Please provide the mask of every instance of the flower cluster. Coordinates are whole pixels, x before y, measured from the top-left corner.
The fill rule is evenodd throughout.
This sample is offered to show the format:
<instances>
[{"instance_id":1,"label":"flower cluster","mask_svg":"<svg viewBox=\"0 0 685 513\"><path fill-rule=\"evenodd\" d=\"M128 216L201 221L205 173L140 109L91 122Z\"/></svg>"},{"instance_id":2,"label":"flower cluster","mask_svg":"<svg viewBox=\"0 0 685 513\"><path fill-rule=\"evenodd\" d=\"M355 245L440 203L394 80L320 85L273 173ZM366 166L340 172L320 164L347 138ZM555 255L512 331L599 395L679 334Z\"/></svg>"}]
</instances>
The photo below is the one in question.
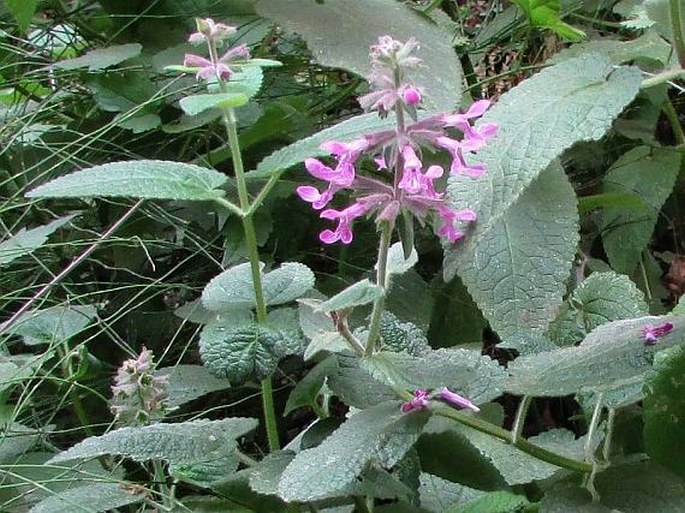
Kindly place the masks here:
<instances>
[{"instance_id":1,"label":"flower cluster","mask_svg":"<svg viewBox=\"0 0 685 513\"><path fill-rule=\"evenodd\" d=\"M670 321L665 323L657 326L651 325L647 325L642 328L641 333L642 337L645 341L645 345L654 345L657 343L657 339L669 333L673 329L673 325Z\"/></svg>"},{"instance_id":2,"label":"flower cluster","mask_svg":"<svg viewBox=\"0 0 685 513\"><path fill-rule=\"evenodd\" d=\"M246 45L242 44L229 49L220 58L217 49L222 45L224 40L236 32L236 28L222 23L217 23L210 19L196 19L197 31L189 35L189 42L196 44L205 42L208 46L210 59L194 54L185 54L183 66L194 71L197 79L209 81L218 79L224 81L229 80L233 72L229 65L233 61L250 59L250 52Z\"/></svg>"},{"instance_id":3,"label":"flower cluster","mask_svg":"<svg viewBox=\"0 0 685 513\"><path fill-rule=\"evenodd\" d=\"M400 409L406 413L416 410L422 410L427 408L431 400L436 398L463 409L468 409L479 413L479 408L466 398L456 393L451 391L448 388L444 387L438 391L431 394L426 389L420 389L415 391L412 399L403 403Z\"/></svg>"},{"instance_id":4,"label":"flower cluster","mask_svg":"<svg viewBox=\"0 0 685 513\"><path fill-rule=\"evenodd\" d=\"M452 157L449 172L452 176L462 174L475 178L483 174L486 169L481 165L469 163L468 156L481 149L497 131L497 125L488 122L475 128L473 121L483 115L491 103L485 100L477 101L465 112L435 115L417 122L416 108L422 101L422 91L407 80L406 73L419 65L420 60L411 53L419 47L413 38L404 44L387 36L381 36L377 45L371 46L372 72L369 80L373 90L359 99L364 110L376 110L382 118L395 111L397 121L395 129L368 134L349 142L327 141L320 147L334 158L334 165L329 165L315 158L305 159L305 167L311 176L328 184L323 190L307 184L297 188L298 195L320 212L319 217L337 222L335 229L326 229L319 234L321 241L328 244L339 241L347 245L353 240L352 223L356 218L374 215L378 221L386 221L392 226L401 210L409 211L424 225L429 219L434 221L437 234L452 243L464 236L461 226L476 219L476 214L471 210L456 210L446 202L444 190L439 190L438 181L445 176L445 170L439 165L423 165L426 154L445 149ZM360 175L357 171L358 162L365 155L370 157L383 180ZM345 189L352 190L354 202L341 210L328 207L336 193ZM415 122L407 126L404 119L408 115Z\"/></svg>"},{"instance_id":5,"label":"flower cluster","mask_svg":"<svg viewBox=\"0 0 685 513\"><path fill-rule=\"evenodd\" d=\"M161 418L166 410L165 402L167 398L166 386L167 382L167 376L156 376L152 352L144 347L136 359L130 359L123 362L114 380L115 384L111 388L113 399L110 408L119 424L134 426L147 424L151 421Z\"/></svg>"}]
</instances>

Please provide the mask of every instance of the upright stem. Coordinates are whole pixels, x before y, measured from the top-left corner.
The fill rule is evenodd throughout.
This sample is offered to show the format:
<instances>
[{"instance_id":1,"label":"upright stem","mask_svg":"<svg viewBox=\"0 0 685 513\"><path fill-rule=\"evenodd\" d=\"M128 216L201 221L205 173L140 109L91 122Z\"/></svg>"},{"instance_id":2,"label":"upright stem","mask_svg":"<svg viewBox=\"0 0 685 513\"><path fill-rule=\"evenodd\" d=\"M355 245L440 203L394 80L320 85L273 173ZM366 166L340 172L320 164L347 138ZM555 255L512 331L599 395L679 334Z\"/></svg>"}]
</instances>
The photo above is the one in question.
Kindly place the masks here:
<instances>
[{"instance_id":1,"label":"upright stem","mask_svg":"<svg viewBox=\"0 0 685 513\"><path fill-rule=\"evenodd\" d=\"M234 108L222 108L223 114L223 120L226 128L239 197L239 206L243 213L242 220L246 246L250 263L255 299L257 319L259 324L265 324L267 319L267 312L263 289L257 239L252 216L254 212L251 208L238 136ZM270 452L280 450L280 444L273 398L272 378L268 377L261 381L262 401L267 436ZM218 58L215 41L209 40L210 57L214 63L218 62ZM218 77L219 88L223 92L227 91L226 83Z\"/></svg>"},{"instance_id":2,"label":"upright stem","mask_svg":"<svg viewBox=\"0 0 685 513\"><path fill-rule=\"evenodd\" d=\"M384 307L387 284L387 267L388 253L390 245L393 228L393 224L388 222L383 221L377 262L376 266L377 270L376 283L381 289L381 294L379 298L375 300L372 311L368 337L365 352L366 356L373 355L380 332L380 326L381 318Z\"/></svg>"},{"instance_id":3,"label":"upright stem","mask_svg":"<svg viewBox=\"0 0 685 513\"><path fill-rule=\"evenodd\" d=\"M681 0L669 0L670 8L670 13L673 35L673 44L681 67L685 69L685 39L682 28L682 23Z\"/></svg>"}]
</instances>

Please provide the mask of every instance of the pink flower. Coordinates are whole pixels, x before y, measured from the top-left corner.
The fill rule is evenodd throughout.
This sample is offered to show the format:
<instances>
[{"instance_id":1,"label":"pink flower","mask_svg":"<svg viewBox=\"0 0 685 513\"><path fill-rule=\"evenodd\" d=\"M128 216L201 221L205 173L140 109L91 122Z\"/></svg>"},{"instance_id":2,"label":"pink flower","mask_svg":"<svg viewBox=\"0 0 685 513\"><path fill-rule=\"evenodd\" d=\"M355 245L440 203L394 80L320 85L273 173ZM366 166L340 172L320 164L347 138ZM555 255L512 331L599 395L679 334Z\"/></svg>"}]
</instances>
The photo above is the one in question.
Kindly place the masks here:
<instances>
[{"instance_id":1,"label":"pink flower","mask_svg":"<svg viewBox=\"0 0 685 513\"><path fill-rule=\"evenodd\" d=\"M642 328L641 333L646 345L653 345L657 343L657 339L669 333L673 329L673 325L671 322L667 322L658 326L651 325L647 325Z\"/></svg>"},{"instance_id":2,"label":"pink flower","mask_svg":"<svg viewBox=\"0 0 685 513\"><path fill-rule=\"evenodd\" d=\"M443 387L438 394L439 398L460 408L469 409L475 412L479 412L481 410L469 400L466 398L456 393L451 391L447 388Z\"/></svg>"},{"instance_id":3,"label":"pink flower","mask_svg":"<svg viewBox=\"0 0 685 513\"><path fill-rule=\"evenodd\" d=\"M246 45L238 45L225 53L216 64L210 60L194 54L185 54L183 66L196 69L196 79L210 80L217 77L222 80L229 80L233 72L227 64L239 58L244 59L249 59L250 53Z\"/></svg>"},{"instance_id":4,"label":"pink flower","mask_svg":"<svg viewBox=\"0 0 685 513\"><path fill-rule=\"evenodd\" d=\"M236 32L236 28L232 26L221 23L217 23L209 18L204 19L196 19L196 23L198 30L190 35L188 41L195 44L203 42L207 40L221 41Z\"/></svg>"},{"instance_id":5,"label":"pink flower","mask_svg":"<svg viewBox=\"0 0 685 513\"><path fill-rule=\"evenodd\" d=\"M485 100L480 100L473 103L466 112L462 113L445 114L439 117L439 118L444 127L453 127L458 129L464 131L470 127L470 120L476 118L481 117L487 110L490 106L491 101Z\"/></svg>"},{"instance_id":6,"label":"pink flower","mask_svg":"<svg viewBox=\"0 0 685 513\"><path fill-rule=\"evenodd\" d=\"M355 203L341 211L333 209L328 209L321 212L320 217L325 219L338 220L338 225L335 231L327 229L320 233L320 240L327 244L331 244L340 241L344 244L348 244L352 242L353 238L351 227L352 220L365 214L367 207L359 203Z\"/></svg>"},{"instance_id":7,"label":"pink flower","mask_svg":"<svg viewBox=\"0 0 685 513\"><path fill-rule=\"evenodd\" d=\"M457 211L445 205L441 205L438 209L438 213L442 222L441 227L438 229L437 234L448 239L452 244L464 236L464 233L455 228L455 223L459 221L466 222L471 222L476 220L476 214L471 210L465 210Z\"/></svg>"},{"instance_id":8,"label":"pink flower","mask_svg":"<svg viewBox=\"0 0 685 513\"><path fill-rule=\"evenodd\" d=\"M422 98L420 91L416 88L410 85L407 85L402 92L402 98L405 104L411 106L415 105L421 102Z\"/></svg>"},{"instance_id":9,"label":"pink flower","mask_svg":"<svg viewBox=\"0 0 685 513\"><path fill-rule=\"evenodd\" d=\"M468 165L465 160L463 154L464 145L462 141L458 141L446 136L440 136L435 138L435 144L449 151L453 158L450 169L450 174L453 175L465 174L475 179L485 173L485 169L484 166L478 165Z\"/></svg>"},{"instance_id":10,"label":"pink flower","mask_svg":"<svg viewBox=\"0 0 685 513\"><path fill-rule=\"evenodd\" d=\"M406 413L410 412L414 410L423 410L428 406L430 399L429 395L427 390L419 389L414 392L412 399L408 401L403 403L401 407L402 412Z\"/></svg>"}]
</instances>

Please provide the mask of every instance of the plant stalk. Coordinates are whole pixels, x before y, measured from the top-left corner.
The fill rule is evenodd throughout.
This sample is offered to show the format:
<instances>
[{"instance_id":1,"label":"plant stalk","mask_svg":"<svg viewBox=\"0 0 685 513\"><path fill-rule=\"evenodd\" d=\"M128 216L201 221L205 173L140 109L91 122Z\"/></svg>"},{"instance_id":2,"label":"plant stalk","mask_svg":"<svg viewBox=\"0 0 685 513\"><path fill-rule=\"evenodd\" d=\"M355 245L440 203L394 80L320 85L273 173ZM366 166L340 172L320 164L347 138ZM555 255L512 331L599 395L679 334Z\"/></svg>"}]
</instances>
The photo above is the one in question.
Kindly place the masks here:
<instances>
[{"instance_id":1,"label":"plant stalk","mask_svg":"<svg viewBox=\"0 0 685 513\"><path fill-rule=\"evenodd\" d=\"M574 459L563 456L533 444L525 439L520 437L514 442L511 432L478 418L457 410L445 405L432 403L428 408L436 414L451 419L476 430L490 435L538 459L566 469L586 474L593 472L593 465L584 461Z\"/></svg>"},{"instance_id":2,"label":"plant stalk","mask_svg":"<svg viewBox=\"0 0 685 513\"><path fill-rule=\"evenodd\" d=\"M681 68L685 68L685 38L683 34L682 23L681 0L669 0L670 8L670 15L673 34L673 43L676 54L681 67Z\"/></svg>"},{"instance_id":3,"label":"plant stalk","mask_svg":"<svg viewBox=\"0 0 685 513\"><path fill-rule=\"evenodd\" d=\"M393 229L393 224L388 222L383 222L379 247L378 258L376 266L377 270L376 283L381 289L381 294L379 298L374 301L366 347L364 353L367 357L374 353L380 333L380 326L381 318L384 307L387 284L387 265L388 255Z\"/></svg>"}]
</instances>

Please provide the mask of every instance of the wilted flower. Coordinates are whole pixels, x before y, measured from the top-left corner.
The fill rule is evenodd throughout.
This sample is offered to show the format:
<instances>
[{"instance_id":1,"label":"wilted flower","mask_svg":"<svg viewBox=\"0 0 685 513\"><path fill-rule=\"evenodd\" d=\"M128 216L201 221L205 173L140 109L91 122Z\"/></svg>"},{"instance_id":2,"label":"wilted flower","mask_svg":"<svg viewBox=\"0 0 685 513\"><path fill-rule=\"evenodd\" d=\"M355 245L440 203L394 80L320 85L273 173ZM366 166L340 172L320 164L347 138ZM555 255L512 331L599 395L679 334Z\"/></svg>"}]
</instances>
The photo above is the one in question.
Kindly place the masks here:
<instances>
[{"instance_id":1,"label":"wilted flower","mask_svg":"<svg viewBox=\"0 0 685 513\"><path fill-rule=\"evenodd\" d=\"M427 390L419 389L414 392L412 399L408 401L403 403L401 407L402 412L408 413L409 412L418 409L424 409L428 406L430 399L429 395Z\"/></svg>"},{"instance_id":2,"label":"wilted flower","mask_svg":"<svg viewBox=\"0 0 685 513\"><path fill-rule=\"evenodd\" d=\"M485 172L484 166L468 162L469 155L481 149L497 130L497 125L489 122L476 127L471 123L486 111L490 104L487 100L476 101L466 112L436 115L406 126L404 122L405 114L416 120L416 109L423 97L420 89L407 80L406 72L418 66L421 61L411 53L419 47L414 38L403 44L389 36L382 36L371 49L372 71L369 80L373 90L358 100L366 111L375 110L384 118L392 109L397 113L397 129L367 134L349 143L334 141L325 142L320 147L336 159L333 167L315 158L305 159L305 167L311 176L329 183L324 190L306 184L297 188L298 195L316 210L322 210L319 217L339 221L336 231L324 230L319 237L325 243L341 242L348 245L353 239L351 222L358 217L375 215L377 221L384 221L392 226L401 211L408 211L422 224L432 219L437 234L452 243L464 236L463 225L476 219L476 214L471 210L455 210L445 200L445 193L439 189L438 182L446 173L439 165L424 166L425 150L431 153L440 148L447 150L452 156L449 174L477 177ZM336 193L345 189L353 191L353 204L345 209L324 209L333 199ZM379 179L362 176L356 166L364 155L370 157L376 165Z\"/></svg>"},{"instance_id":3,"label":"wilted flower","mask_svg":"<svg viewBox=\"0 0 685 513\"><path fill-rule=\"evenodd\" d=\"M466 398L456 393L451 391L444 386L443 388L430 394L426 389L418 389L414 391L412 399L403 403L400 409L406 413L414 410L427 408L431 400L437 398L463 409L468 409L479 413L479 408Z\"/></svg>"},{"instance_id":4,"label":"wilted flower","mask_svg":"<svg viewBox=\"0 0 685 513\"><path fill-rule=\"evenodd\" d=\"M658 326L651 325L647 325L643 327L641 333L646 345L653 345L657 343L657 339L669 333L673 329L673 325L671 322L667 322Z\"/></svg>"},{"instance_id":5,"label":"wilted flower","mask_svg":"<svg viewBox=\"0 0 685 513\"><path fill-rule=\"evenodd\" d=\"M460 408L467 409L471 410L475 412L479 412L481 410L469 400L466 398L456 393L451 391L448 388L444 387L438 393L439 398L447 402Z\"/></svg>"},{"instance_id":6,"label":"wilted flower","mask_svg":"<svg viewBox=\"0 0 685 513\"><path fill-rule=\"evenodd\" d=\"M166 386L167 382L167 376L158 376L154 374L155 368L152 352L144 347L136 359L130 359L123 362L114 380L115 384L111 388L113 397L110 409L120 424L133 426L145 424L162 417L166 409L165 402L167 398Z\"/></svg>"}]
</instances>

